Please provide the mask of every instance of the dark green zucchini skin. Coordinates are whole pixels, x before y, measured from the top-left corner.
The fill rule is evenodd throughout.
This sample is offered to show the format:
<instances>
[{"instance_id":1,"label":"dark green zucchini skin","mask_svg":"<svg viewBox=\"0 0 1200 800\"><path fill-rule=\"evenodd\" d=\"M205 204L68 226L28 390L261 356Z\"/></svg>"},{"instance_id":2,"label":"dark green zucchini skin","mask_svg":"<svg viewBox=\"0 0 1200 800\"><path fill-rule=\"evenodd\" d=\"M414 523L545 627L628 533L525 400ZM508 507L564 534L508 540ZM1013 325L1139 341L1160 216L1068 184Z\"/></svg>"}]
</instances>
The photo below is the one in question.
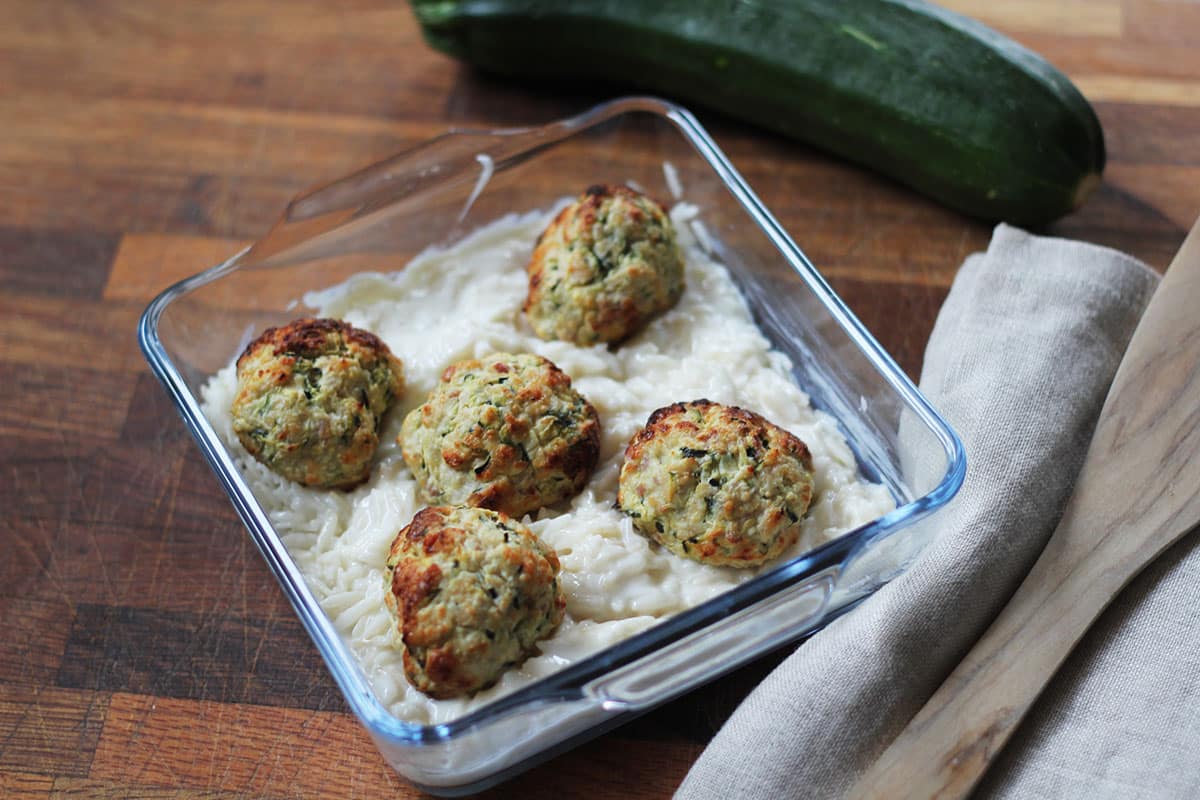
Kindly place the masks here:
<instances>
[{"instance_id":1,"label":"dark green zucchini skin","mask_svg":"<svg viewBox=\"0 0 1200 800\"><path fill-rule=\"evenodd\" d=\"M426 40L438 50L484 69L511 76L626 83L689 103L715 109L817 146L881 172L949 206L976 217L1028 225L1047 223L1076 208L1097 184L1106 159L1102 131L1094 110L1068 79L1044 59L982 24L919 0L671 0L633 2L614 0L411 0Z\"/></svg>"}]
</instances>

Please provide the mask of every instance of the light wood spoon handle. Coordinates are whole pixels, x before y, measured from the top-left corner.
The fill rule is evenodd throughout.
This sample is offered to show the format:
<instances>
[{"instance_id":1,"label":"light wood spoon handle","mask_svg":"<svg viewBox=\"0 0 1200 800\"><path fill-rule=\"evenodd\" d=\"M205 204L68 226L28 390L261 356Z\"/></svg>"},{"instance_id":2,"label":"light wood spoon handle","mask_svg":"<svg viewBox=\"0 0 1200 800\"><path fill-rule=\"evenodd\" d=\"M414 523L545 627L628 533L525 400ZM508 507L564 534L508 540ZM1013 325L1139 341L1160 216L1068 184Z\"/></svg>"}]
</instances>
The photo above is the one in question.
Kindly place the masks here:
<instances>
[{"instance_id":1,"label":"light wood spoon handle","mask_svg":"<svg viewBox=\"0 0 1200 800\"><path fill-rule=\"evenodd\" d=\"M985 634L869 771L857 783L849 796L869 798L953 798L969 793L1063 661L1116 594L1148 563L1200 521L1200 220L1167 271L1136 330L1116 374L1074 490L1061 521L1029 575Z\"/></svg>"}]
</instances>

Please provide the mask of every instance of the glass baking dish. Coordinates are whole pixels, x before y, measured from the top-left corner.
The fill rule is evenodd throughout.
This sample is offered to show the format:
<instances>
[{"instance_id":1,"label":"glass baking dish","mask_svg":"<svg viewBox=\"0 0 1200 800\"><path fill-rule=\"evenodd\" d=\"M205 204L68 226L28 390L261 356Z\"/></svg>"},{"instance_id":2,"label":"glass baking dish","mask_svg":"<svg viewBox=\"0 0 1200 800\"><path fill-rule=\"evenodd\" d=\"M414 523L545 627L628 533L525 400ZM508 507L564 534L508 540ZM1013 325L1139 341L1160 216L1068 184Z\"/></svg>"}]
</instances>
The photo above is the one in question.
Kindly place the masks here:
<instances>
[{"instance_id":1,"label":"glass baking dish","mask_svg":"<svg viewBox=\"0 0 1200 800\"><path fill-rule=\"evenodd\" d=\"M955 434L843 304L691 114L679 106L653 98L622 98L541 128L453 132L293 200L276 229L255 246L166 290L150 304L139 322L139 341L147 360L165 387L353 709L393 768L418 787L444 796L476 791L701 685L782 644L816 631L905 569L928 541L927 526L916 522L946 503L957 491L966 469L962 448ZM201 385L238 354L253 334L311 311L297 299L365 270L392 271L429 246L445 246L512 210L545 209L598 179L627 181L653 196L670 197L684 185L686 200L700 208L709 246L732 273L765 336L793 363L795 379L817 408L834 415L859 459L862 476L885 485L896 499L896 510L710 600L445 725L421 725L394 718L374 695L360 667L315 598L229 453L200 408Z\"/></svg>"}]
</instances>

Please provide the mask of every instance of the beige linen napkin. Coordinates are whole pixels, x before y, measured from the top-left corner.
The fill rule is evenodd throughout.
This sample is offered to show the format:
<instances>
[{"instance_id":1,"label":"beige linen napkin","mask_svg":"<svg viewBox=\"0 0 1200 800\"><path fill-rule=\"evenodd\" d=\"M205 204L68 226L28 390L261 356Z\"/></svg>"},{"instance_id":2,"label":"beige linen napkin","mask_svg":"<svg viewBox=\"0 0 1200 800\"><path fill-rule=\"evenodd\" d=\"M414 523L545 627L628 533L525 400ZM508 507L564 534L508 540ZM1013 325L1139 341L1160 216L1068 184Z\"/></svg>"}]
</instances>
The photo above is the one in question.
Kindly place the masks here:
<instances>
[{"instance_id":1,"label":"beige linen napkin","mask_svg":"<svg viewBox=\"0 0 1200 800\"><path fill-rule=\"evenodd\" d=\"M1022 580L1055 526L1076 475L1116 367L1158 278L1135 259L1093 245L1036 237L1001 224L985 254L970 256L961 268L936 323L926 353L920 387L963 438L968 458L967 476L958 497L937 515L938 536L912 568L861 605L801 646L746 699L698 760L676 795L682 800L840 796L892 740L963 656ZM1172 640L1171 621L1192 616L1177 590L1157 598L1154 576L1179 583L1200 577L1200 558L1189 571L1174 552L1125 595L1059 677L990 776L984 791L1007 796L1080 796L1088 785L1118 793L1123 781L1153 777L1143 768L1145 752L1154 747L1200 747L1200 697L1162 691L1177 665L1162 665L1119 627L1121 614ZM1125 717L1148 702L1176 705L1169 717L1142 719L1131 744ZM1166 658L1186 658L1180 668L1200 672L1200 645L1174 640ZM1162 725L1185 726L1193 735L1189 743ZM1200 754L1193 753L1192 784L1200 773ZM1121 682L1116 669L1136 676L1132 684Z\"/></svg>"}]
</instances>

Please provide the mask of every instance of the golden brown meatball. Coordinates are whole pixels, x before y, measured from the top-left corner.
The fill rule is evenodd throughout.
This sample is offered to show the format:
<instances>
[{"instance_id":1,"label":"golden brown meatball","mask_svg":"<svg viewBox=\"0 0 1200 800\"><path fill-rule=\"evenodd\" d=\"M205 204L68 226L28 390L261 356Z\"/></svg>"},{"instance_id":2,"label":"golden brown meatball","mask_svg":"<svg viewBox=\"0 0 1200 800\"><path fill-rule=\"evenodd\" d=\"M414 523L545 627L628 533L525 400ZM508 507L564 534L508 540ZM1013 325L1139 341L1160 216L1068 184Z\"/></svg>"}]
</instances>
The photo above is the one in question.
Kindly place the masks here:
<instances>
[{"instance_id":1,"label":"golden brown meatball","mask_svg":"<svg viewBox=\"0 0 1200 800\"><path fill-rule=\"evenodd\" d=\"M600 431L597 413L590 403L571 387L571 379L549 360L536 355L498 353L484 359L462 361L448 367L428 400L405 418L399 440L404 458L430 502L472 505L499 510L517 517L571 497L585 485L598 460Z\"/></svg>"},{"instance_id":2,"label":"golden brown meatball","mask_svg":"<svg viewBox=\"0 0 1200 800\"><path fill-rule=\"evenodd\" d=\"M655 201L626 187L593 186L558 215L540 237L528 267L529 289L524 309L537 335L544 339L558 339L585 346L601 342L617 342L639 331L652 317L674 306L684 287L684 263L671 220Z\"/></svg>"},{"instance_id":3,"label":"golden brown meatball","mask_svg":"<svg viewBox=\"0 0 1200 800\"><path fill-rule=\"evenodd\" d=\"M501 513L483 509L445 506L423 508L393 541L387 563L390 585L387 601L396 617L403 642L403 663L406 676L414 687L436 699L472 694L495 683L505 670L516 665L535 651L537 642L551 634L563 617L566 602L557 581L560 566L556 553L522 524Z\"/></svg>"},{"instance_id":4,"label":"golden brown meatball","mask_svg":"<svg viewBox=\"0 0 1200 800\"><path fill-rule=\"evenodd\" d=\"M402 364L376 336L339 320L305 318L265 331L249 344L237 362L238 388L232 406L233 428L242 444L254 457L280 475L307 486L349 488L367 479L384 414L404 388Z\"/></svg>"},{"instance_id":5,"label":"golden brown meatball","mask_svg":"<svg viewBox=\"0 0 1200 800\"><path fill-rule=\"evenodd\" d=\"M752 412L703 400L676 404L657 410L627 447L619 481L618 503L639 531L679 555L713 565L753 567L774 558L798 539L801 518L809 508L813 490L812 457L803 441Z\"/></svg>"}]
</instances>

